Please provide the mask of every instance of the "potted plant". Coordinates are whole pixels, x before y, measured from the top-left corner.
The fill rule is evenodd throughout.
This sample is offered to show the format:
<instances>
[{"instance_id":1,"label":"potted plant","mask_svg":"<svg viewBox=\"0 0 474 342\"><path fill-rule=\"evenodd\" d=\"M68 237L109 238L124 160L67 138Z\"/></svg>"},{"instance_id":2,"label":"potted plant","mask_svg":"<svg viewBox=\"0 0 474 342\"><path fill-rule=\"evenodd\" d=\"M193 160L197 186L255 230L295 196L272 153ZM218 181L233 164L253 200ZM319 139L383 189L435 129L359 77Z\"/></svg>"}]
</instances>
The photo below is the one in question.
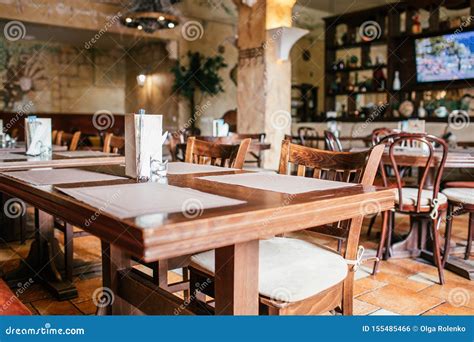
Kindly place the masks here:
<instances>
[{"instance_id":1,"label":"potted plant","mask_svg":"<svg viewBox=\"0 0 474 342\"><path fill-rule=\"evenodd\" d=\"M191 127L195 128L196 118L196 95L198 92L201 96L208 95L213 96L225 91L222 86L223 81L219 74L219 70L227 66L222 55L218 55L213 57L207 57L198 52L193 52L189 51L187 54L187 60L188 64L184 65L179 62L171 69L175 77L173 91L182 96L189 101L191 120Z\"/></svg>"}]
</instances>

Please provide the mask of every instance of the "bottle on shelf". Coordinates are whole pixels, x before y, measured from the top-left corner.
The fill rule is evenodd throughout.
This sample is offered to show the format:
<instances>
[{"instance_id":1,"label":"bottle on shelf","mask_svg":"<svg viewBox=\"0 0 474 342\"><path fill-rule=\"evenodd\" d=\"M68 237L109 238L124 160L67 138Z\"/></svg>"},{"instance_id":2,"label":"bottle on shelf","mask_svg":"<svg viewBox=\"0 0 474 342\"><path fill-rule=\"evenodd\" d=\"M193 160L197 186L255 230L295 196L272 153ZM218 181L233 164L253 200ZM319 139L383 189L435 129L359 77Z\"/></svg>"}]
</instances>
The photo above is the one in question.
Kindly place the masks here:
<instances>
[{"instance_id":1,"label":"bottle on shelf","mask_svg":"<svg viewBox=\"0 0 474 342\"><path fill-rule=\"evenodd\" d=\"M418 109L418 118L425 118L427 114L427 112L424 106L424 101L420 101L420 103Z\"/></svg>"},{"instance_id":2,"label":"bottle on shelf","mask_svg":"<svg viewBox=\"0 0 474 342\"><path fill-rule=\"evenodd\" d=\"M395 91L399 91L401 88L401 83L399 75L399 71L395 71L393 83L392 88Z\"/></svg>"}]
</instances>

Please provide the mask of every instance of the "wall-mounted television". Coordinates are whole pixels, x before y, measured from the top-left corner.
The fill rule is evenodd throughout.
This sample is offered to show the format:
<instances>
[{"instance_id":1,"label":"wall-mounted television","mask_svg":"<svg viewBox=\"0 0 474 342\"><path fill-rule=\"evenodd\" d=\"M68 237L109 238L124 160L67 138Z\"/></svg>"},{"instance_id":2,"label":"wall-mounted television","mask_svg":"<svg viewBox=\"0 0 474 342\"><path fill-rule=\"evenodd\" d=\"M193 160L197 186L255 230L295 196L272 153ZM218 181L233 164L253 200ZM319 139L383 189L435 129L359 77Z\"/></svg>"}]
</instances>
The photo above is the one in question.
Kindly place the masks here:
<instances>
[{"instance_id":1,"label":"wall-mounted television","mask_svg":"<svg viewBox=\"0 0 474 342\"><path fill-rule=\"evenodd\" d=\"M421 83L447 81L465 79L474 79L474 30L467 32L459 32L451 34L439 36L415 39L416 54L416 59L417 81Z\"/></svg>"}]
</instances>

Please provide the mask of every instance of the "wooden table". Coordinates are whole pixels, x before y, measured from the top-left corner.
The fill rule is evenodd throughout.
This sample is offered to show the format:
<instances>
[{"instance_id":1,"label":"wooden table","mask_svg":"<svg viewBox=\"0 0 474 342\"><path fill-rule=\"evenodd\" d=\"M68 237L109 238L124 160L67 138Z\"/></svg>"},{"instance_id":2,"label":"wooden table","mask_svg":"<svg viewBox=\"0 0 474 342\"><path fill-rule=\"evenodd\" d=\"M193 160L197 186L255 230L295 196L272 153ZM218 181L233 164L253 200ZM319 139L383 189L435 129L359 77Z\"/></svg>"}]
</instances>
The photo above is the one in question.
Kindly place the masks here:
<instances>
[{"instance_id":1,"label":"wooden table","mask_svg":"<svg viewBox=\"0 0 474 342\"><path fill-rule=\"evenodd\" d=\"M370 214L361 209L368 200L375 204L369 207L384 210L393 209L394 195L392 191L373 187L351 186L333 191L318 191L291 195L202 180L197 177L205 174L168 176L169 184L246 201L242 205L204 210L200 216L190 218L182 213L160 214L121 219L102 213L89 225L85 226L85 219L97 212L98 208L89 206L59 192L52 186L34 186L0 174L0 190L24 200L48 214L59 217L69 223L79 227L100 238L102 242L104 287L114 290L116 301L106 309L108 313L130 313L130 304L149 314L174 314L176 309L182 314L192 314L199 310L151 282L143 279L130 270L132 257L139 258L144 262L153 262L209 250L216 249L216 270L215 287L216 291L215 314L258 315L258 240L276 235L352 218L353 229L360 229L364 214ZM128 179L109 182L92 182L83 186L129 183L135 181ZM102 172L123 175L123 168L115 167ZM146 218L146 227L141 224ZM78 187L76 183L67 187ZM225 172L238 173L243 171ZM215 175L222 173L209 173Z\"/></svg>"},{"instance_id":2,"label":"wooden table","mask_svg":"<svg viewBox=\"0 0 474 342\"><path fill-rule=\"evenodd\" d=\"M19 142L13 147L1 147L0 149L0 153L19 152L26 152L26 147L24 142ZM52 147L52 151L55 152L67 151L69 147L65 146L57 145L53 145Z\"/></svg>"},{"instance_id":3,"label":"wooden table","mask_svg":"<svg viewBox=\"0 0 474 342\"><path fill-rule=\"evenodd\" d=\"M18 269L6 275L6 278L12 285L31 277L32 273L38 275L58 298L65 299L77 296L77 290L71 282L63 279L61 275L59 266L64 258L59 246L58 241L54 238L53 217L42 211L38 211L35 222L35 228L36 236L27 259L23 261ZM18 171L37 168L64 168L94 166L97 169L106 171L115 165L124 164L125 160L124 156L90 157L73 158L57 156L53 153L51 156L44 158L27 156L24 160L2 160L0 154L0 172L11 171ZM11 229L14 225L25 224L26 215L23 215L18 218L12 219L7 218L2 211L2 218L1 223L3 228ZM3 204L7 197L19 197L14 194L4 192L0 189L2 208L3 210ZM25 198L21 198L25 203L32 204L27 195ZM19 154L20 158L25 154Z\"/></svg>"},{"instance_id":4,"label":"wooden table","mask_svg":"<svg viewBox=\"0 0 474 342\"><path fill-rule=\"evenodd\" d=\"M415 221L411 222L410 232L400 240L392 244L390 252L386 250L386 259L390 253L391 257L399 258L420 256L432 262L431 243L431 239L429 231L430 220L421 220L419 229ZM444 172L449 172L449 169L469 169L474 173L474 149L449 149L445 166L446 170ZM419 154L415 151L405 150L405 152L399 150L394 154L396 162L400 166L424 168L428 161L428 156ZM450 256L444 267L468 279L474 280L474 266L462 258ZM455 253L460 252L466 248L463 246L457 246L454 244L451 248L451 253ZM382 160L386 165L390 165L390 159L388 153L384 153ZM441 159L441 154L436 152L433 164L439 163ZM422 174L421 170L418 174Z\"/></svg>"}]
</instances>

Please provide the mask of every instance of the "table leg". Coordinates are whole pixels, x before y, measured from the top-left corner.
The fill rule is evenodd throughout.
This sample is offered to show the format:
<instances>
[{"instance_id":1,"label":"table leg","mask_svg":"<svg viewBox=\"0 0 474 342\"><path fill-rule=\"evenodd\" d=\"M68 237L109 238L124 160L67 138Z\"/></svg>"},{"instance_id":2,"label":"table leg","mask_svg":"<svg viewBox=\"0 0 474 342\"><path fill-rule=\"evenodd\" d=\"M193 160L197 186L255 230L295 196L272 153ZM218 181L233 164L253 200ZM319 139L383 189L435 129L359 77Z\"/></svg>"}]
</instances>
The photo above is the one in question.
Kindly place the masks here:
<instances>
[{"instance_id":1,"label":"table leg","mask_svg":"<svg viewBox=\"0 0 474 342\"><path fill-rule=\"evenodd\" d=\"M102 265L103 287L103 292L104 298L94 298L99 304L97 315L128 315L132 314L134 310L131 304L128 303L117 295L119 286L119 278L118 271L132 267L132 261L130 256L117 247L102 240Z\"/></svg>"},{"instance_id":2,"label":"table leg","mask_svg":"<svg viewBox=\"0 0 474 342\"><path fill-rule=\"evenodd\" d=\"M254 240L247 242L233 245L216 249L215 268L215 309L216 315L258 315L259 310L258 271L259 249L259 240Z\"/></svg>"}]
</instances>

